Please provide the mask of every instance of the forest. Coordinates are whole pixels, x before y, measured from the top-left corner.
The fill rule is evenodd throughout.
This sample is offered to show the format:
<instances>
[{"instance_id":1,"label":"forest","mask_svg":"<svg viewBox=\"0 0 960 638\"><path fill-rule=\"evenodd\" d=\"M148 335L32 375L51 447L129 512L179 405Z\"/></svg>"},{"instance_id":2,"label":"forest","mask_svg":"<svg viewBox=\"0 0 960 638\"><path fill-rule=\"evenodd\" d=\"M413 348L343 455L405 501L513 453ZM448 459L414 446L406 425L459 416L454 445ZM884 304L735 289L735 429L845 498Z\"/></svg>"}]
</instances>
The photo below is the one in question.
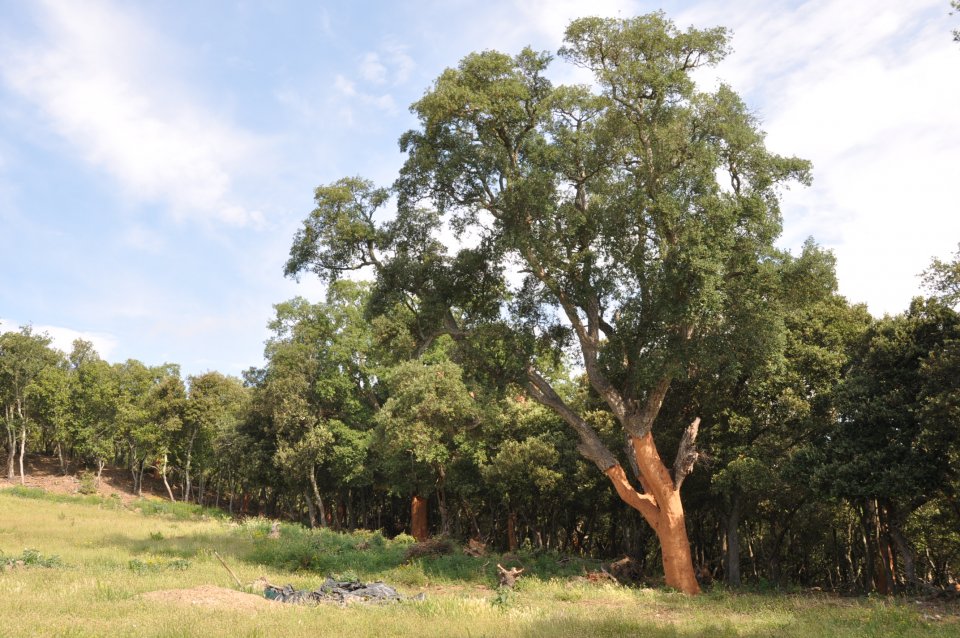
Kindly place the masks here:
<instances>
[{"instance_id":1,"label":"forest","mask_svg":"<svg viewBox=\"0 0 960 638\"><path fill-rule=\"evenodd\" d=\"M361 177L347 177L316 188L314 208L292 240L285 275L319 277L328 290L324 300L292 299L276 304L262 367L249 368L240 379L214 371L183 377L177 363L105 362L88 341L76 340L69 354L53 348L50 336L29 327L0 333L0 393L8 479L24 478L25 455L45 454L96 483L107 465L124 466L138 493L147 474L161 481L169 499L332 528L481 541L499 549L636 560L644 577L694 595L710 580L736 587L818 587L830 591L891 593L957 587L960 560L960 249L951 260L934 259L918 279L918 294L902 313L879 318L839 294L833 255L810 239L796 255L775 246L782 224L781 191L810 181L810 163L768 151L756 117L729 86L704 91L695 84L697 69L713 66L730 51L725 29L680 30L660 13L628 19L583 18L570 24L560 52L473 53L442 73L411 108L420 125L399 138L405 161L393 185L382 187ZM591 74L593 85L554 85L547 73L559 61Z\"/></svg>"}]
</instances>

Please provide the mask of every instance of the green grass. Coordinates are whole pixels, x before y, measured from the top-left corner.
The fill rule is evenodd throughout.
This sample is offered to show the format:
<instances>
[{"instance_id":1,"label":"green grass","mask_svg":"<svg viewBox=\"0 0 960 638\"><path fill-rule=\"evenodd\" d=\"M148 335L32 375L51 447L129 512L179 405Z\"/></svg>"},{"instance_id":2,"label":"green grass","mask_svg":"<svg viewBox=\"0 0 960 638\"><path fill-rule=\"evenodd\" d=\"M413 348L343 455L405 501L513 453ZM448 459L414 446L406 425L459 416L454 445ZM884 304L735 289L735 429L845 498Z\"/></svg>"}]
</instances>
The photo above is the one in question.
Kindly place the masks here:
<instances>
[{"instance_id":1,"label":"green grass","mask_svg":"<svg viewBox=\"0 0 960 638\"><path fill-rule=\"evenodd\" d=\"M806 595L745 594L718 589L697 598L661 591L592 584L574 578L585 566L575 561L560 565L551 554L520 556L527 570L513 593L494 590L497 556L478 559L460 554L403 562L409 539L390 540L373 531L349 535L282 524L279 539L268 538L271 522L255 518L239 524L194 508L177 507L158 501L140 501L126 508L110 499L57 496L16 488L0 492L0 565L23 564L0 572L0 636L354 636L646 636L655 637L732 636L749 637L960 636L957 609L938 610L943 619L924 620L922 608L912 603ZM255 610L153 601L139 597L146 592L210 585L237 588L212 552L217 551L246 584L263 575L272 583L315 589L327 573L384 580L407 594L427 593L427 600L383 607L301 607L281 605Z\"/></svg>"}]
</instances>

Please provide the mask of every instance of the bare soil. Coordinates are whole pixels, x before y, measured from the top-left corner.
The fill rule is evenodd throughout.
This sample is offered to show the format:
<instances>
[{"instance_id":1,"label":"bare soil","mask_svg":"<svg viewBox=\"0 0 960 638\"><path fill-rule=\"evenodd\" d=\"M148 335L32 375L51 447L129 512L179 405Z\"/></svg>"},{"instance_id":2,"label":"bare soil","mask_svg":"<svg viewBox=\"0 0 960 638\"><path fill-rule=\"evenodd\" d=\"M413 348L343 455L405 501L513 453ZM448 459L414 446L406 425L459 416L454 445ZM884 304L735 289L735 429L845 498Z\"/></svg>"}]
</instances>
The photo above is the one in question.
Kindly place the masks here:
<instances>
[{"instance_id":1,"label":"bare soil","mask_svg":"<svg viewBox=\"0 0 960 638\"><path fill-rule=\"evenodd\" d=\"M17 473L13 481L8 481L5 474L0 477L0 489L22 485L42 489L47 492L74 495L79 494L80 482L78 472L84 469L71 466L69 475L62 475L57 458L40 455L27 455L25 459L25 476L22 484L18 464ZM98 491L99 495L105 497L118 496L124 504L129 504L139 497L131 491L132 479L129 470L107 466L103 471ZM163 483L148 470L143 479L143 498L168 498ZM178 495L176 489L173 494Z\"/></svg>"},{"instance_id":2,"label":"bare soil","mask_svg":"<svg viewBox=\"0 0 960 638\"><path fill-rule=\"evenodd\" d=\"M144 593L140 597L146 600L164 603L191 605L218 608L227 608L245 611L256 611L264 609L277 608L282 604L257 595L210 585L203 585L188 589L162 590Z\"/></svg>"}]
</instances>

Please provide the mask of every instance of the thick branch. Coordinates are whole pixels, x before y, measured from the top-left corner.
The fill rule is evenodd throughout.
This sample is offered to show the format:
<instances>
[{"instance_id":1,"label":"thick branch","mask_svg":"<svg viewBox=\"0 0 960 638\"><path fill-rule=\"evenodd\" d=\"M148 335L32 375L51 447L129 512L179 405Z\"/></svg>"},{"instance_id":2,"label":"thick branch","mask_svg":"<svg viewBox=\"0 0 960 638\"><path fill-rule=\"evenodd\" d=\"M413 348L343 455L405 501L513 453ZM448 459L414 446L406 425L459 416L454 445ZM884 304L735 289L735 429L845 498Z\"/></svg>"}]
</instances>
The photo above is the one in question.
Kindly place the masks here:
<instances>
[{"instance_id":1,"label":"thick branch","mask_svg":"<svg viewBox=\"0 0 960 638\"><path fill-rule=\"evenodd\" d=\"M650 391L643 408L629 422L625 423L625 427L631 436L638 438L642 438L649 434L655 420L658 415L672 380L671 374L666 374L660 380Z\"/></svg>"},{"instance_id":2,"label":"thick branch","mask_svg":"<svg viewBox=\"0 0 960 638\"><path fill-rule=\"evenodd\" d=\"M678 491L687 476L692 471L699 454L696 449L695 444L701 418L697 417L690 424L686 429L681 440L675 460L674 464L673 481Z\"/></svg>"},{"instance_id":3,"label":"thick branch","mask_svg":"<svg viewBox=\"0 0 960 638\"><path fill-rule=\"evenodd\" d=\"M614 455L603 443L594 429L569 407L550 385L531 365L527 367L527 389L536 401L552 409L571 426L580 438L581 442L577 447L578 452L585 458L595 463L600 470L605 472L613 466L618 464Z\"/></svg>"},{"instance_id":4,"label":"thick branch","mask_svg":"<svg viewBox=\"0 0 960 638\"><path fill-rule=\"evenodd\" d=\"M607 469L605 473L613 484L621 500L640 512L654 530L658 527L660 512L655 500L651 495L638 493L629 482L623 468L619 463Z\"/></svg>"},{"instance_id":5,"label":"thick branch","mask_svg":"<svg viewBox=\"0 0 960 638\"><path fill-rule=\"evenodd\" d=\"M626 404L621 395L601 372L597 360L599 345L599 303L590 304L591 308L588 312L588 325L585 326L574 303L552 277L548 274L533 250L527 247L524 254L533 274L556 296L559 303L577 336L584 359L584 367L591 385L608 405L621 424L626 424L629 417Z\"/></svg>"}]
</instances>

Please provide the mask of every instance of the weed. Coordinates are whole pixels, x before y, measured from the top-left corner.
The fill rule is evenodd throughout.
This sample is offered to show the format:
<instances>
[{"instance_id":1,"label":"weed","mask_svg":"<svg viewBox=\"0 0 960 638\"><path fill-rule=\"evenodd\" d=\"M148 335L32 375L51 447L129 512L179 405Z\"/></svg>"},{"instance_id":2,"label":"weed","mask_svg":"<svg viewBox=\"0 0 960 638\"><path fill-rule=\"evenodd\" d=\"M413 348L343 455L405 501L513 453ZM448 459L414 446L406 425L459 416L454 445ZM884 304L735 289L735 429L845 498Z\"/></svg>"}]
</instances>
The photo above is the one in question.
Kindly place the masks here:
<instances>
[{"instance_id":1,"label":"weed","mask_svg":"<svg viewBox=\"0 0 960 638\"><path fill-rule=\"evenodd\" d=\"M138 574L155 573L167 570L179 571L183 571L189 568L190 564L186 559L179 558L173 559L164 559L157 557L153 557L146 560L136 559L132 559L128 562L128 566L131 571Z\"/></svg>"},{"instance_id":2,"label":"weed","mask_svg":"<svg viewBox=\"0 0 960 638\"><path fill-rule=\"evenodd\" d=\"M55 568L62 567L63 563L59 556L54 555L46 556L37 550L33 549L24 549L20 555L16 556L6 557L0 551L0 566L17 567L32 567Z\"/></svg>"},{"instance_id":3,"label":"weed","mask_svg":"<svg viewBox=\"0 0 960 638\"><path fill-rule=\"evenodd\" d=\"M491 600L491 604L492 606L501 610L506 610L515 604L517 596L513 589L506 587L499 587L495 595Z\"/></svg>"}]
</instances>

